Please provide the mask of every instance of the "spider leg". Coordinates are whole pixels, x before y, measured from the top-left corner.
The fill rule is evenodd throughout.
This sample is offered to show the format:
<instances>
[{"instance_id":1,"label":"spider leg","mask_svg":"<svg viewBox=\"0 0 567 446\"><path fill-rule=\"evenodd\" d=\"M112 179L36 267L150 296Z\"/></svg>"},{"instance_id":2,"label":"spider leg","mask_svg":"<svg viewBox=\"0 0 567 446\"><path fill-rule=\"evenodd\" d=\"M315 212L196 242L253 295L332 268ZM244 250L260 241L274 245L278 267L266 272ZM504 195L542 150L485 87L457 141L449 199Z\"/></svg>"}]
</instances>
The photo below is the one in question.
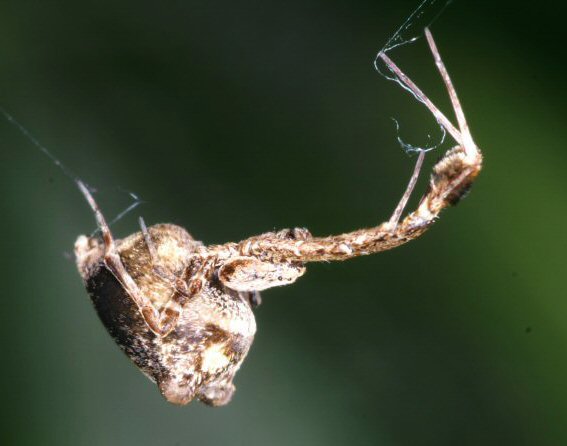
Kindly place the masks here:
<instances>
[{"instance_id":1,"label":"spider leg","mask_svg":"<svg viewBox=\"0 0 567 446\"><path fill-rule=\"evenodd\" d=\"M421 90L408 76L404 74L398 66L384 53L380 53L378 57L384 61L390 70L394 73L401 84L408 90L421 102L429 109L436 119L453 137L458 143L462 144L462 137L459 131L455 127Z\"/></svg>"},{"instance_id":2,"label":"spider leg","mask_svg":"<svg viewBox=\"0 0 567 446\"><path fill-rule=\"evenodd\" d=\"M402 197L390 219L388 223L392 228L392 231L396 229L400 218L407 203L414 189L418 179L425 156L426 151L420 150L418 157L415 167L407 187Z\"/></svg>"},{"instance_id":3,"label":"spider leg","mask_svg":"<svg viewBox=\"0 0 567 446\"><path fill-rule=\"evenodd\" d=\"M161 278L169 283L174 284L178 279L176 276L159 265L157 248L145 223L144 219L140 216L138 220L144 240L149 252L152 264L153 272L157 274Z\"/></svg>"},{"instance_id":4,"label":"spider leg","mask_svg":"<svg viewBox=\"0 0 567 446\"><path fill-rule=\"evenodd\" d=\"M433 55L436 66L444 82L450 98L459 126L462 138L462 143L468 157L475 158L478 156L478 150L472 138L463 110L448 72L441 58L435 42L429 29L425 27L425 33L428 44Z\"/></svg>"},{"instance_id":5,"label":"spider leg","mask_svg":"<svg viewBox=\"0 0 567 446\"><path fill-rule=\"evenodd\" d=\"M278 238L275 233L269 233L247 239L239 243L237 249L249 256L256 256L264 261L287 262L337 261L388 250L406 243L420 236L433 224L441 211L445 208L457 203L469 188L482 168L482 154L472 140L459 102L449 77L429 32L426 31L435 60L448 90L462 130L457 130L453 125L405 73L383 52L379 56L396 76L400 84L420 101L425 104L437 120L453 137L457 141L458 145L449 150L434 167L428 190L423 197L417 209L399 221L417 179L423 158L423 154L418 160L409 184L390 220L375 227L362 229L343 234L324 237L316 237L299 240Z\"/></svg>"},{"instance_id":6,"label":"spider leg","mask_svg":"<svg viewBox=\"0 0 567 446\"><path fill-rule=\"evenodd\" d=\"M140 216L138 221L147 247L153 264L157 264L157 250L145 223L144 219Z\"/></svg>"},{"instance_id":7,"label":"spider leg","mask_svg":"<svg viewBox=\"0 0 567 446\"><path fill-rule=\"evenodd\" d=\"M170 299L160 312L157 321L154 319L146 320L151 329L157 334L163 337L170 333L175 327L182 313L184 306L190 298L200 293L207 277L212 273L213 261L203 263L195 274L192 267L188 266L181 277L174 279L171 283L174 292Z\"/></svg>"},{"instance_id":8,"label":"spider leg","mask_svg":"<svg viewBox=\"0 0 567 446\"><path fill-rule=\"evenodd\" d=\"M115 242L109 227L101 211L89 190L81 181L77 181L78 186L94 213L96 218L97 223L102 235L104 246L104 262L106 266L113 274L136 305L145 321L154 333L162 337L167 335L174 327L178 317L177 306L179 302L182 302L187 298L176 290L171 300L171 305L166 305L159 313L152 303L141 291L136 283L125 268L118 253Z\"/></svg>"},{"instance_id":9,"label":"spider leg","mask_svg":"<svg viewBox=\"0 0 567 446\"><path fill-rule=\"evenodd\" d=\"M182 312L184 304L193 296L199 293L202 287L204 278L209 273L210 264L203 264L195 275L191 266L187 266L180 278L169 271L159 265L157 249L143 218L139 216L139 222L143 237L150 253L150 257L152 262L153 271L164 280L169 283L174 293L163 309L159 312L159 320L156 329L152 328L154 332L160 332L162 336L167 335L175 326Z\"/></svg>"}]
</instances>

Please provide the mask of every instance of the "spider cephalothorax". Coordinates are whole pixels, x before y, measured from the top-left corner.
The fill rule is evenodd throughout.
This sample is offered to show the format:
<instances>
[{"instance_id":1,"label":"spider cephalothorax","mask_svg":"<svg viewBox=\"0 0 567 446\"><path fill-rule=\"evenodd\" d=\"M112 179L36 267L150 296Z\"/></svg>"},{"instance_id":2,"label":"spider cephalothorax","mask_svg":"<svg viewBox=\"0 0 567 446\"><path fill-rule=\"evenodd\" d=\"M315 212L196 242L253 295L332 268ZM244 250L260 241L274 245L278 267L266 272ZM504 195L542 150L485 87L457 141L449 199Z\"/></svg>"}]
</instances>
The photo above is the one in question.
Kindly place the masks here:
<instances>
[{"instance_id":1,"label":"spider cephalothorax","mask_svg":"<svg viewBox=\"0 0 567 446\"><path fill-rule=\"evenodd\" d=\"M163 396L172 403L185 404L196 398L210 405L224 405L230 400L235 388L232 381L251 345L256 331L256 325L252 308L260 302L259 292L268 288L292 283L305 272L305 262L344 260L393 248L416 238L430 227L442 209L456 203L469 188L481 169L482 157L471 136L456 94L430 34L426 29L426 35L439 70L447 87L459 124L459 131L448 120L383 52L379 55L399 81L429 108L444 128L451 134L458 144L447 152L434 167L429 187L416 210L401 220L403 210L414 187L425 153L421 152L408 187L390 220L375 227L327 237L314 237L305 229L299 228L267 233L236 243L206 246L194 240L183 228L168 224L155 225L149 228L140 220L141 231L121 240L114 240L102 213L87 188L80 181L78 185L95 213L102 238L80 236L75 245L77 264L91 298L104 325L122 349L148 377L157 383Z\"/></svg>"}]
</instances>

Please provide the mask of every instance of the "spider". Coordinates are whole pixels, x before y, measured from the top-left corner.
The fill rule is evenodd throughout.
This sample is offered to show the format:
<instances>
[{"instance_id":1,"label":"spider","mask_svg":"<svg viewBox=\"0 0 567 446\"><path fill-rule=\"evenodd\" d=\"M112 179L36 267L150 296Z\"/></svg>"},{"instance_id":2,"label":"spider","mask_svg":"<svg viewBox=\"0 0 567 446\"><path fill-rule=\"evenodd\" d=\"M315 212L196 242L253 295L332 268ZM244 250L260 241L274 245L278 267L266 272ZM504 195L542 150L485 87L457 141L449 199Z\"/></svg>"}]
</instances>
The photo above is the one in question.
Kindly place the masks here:
<instances>
[{"instance_id":1,"label":"spider","mask_svg":"<svg viewBox=\"0 0 567 446\"><path fill-rule=\"evenodd\" d=\"M457 203L469 188L481 169L482 155L473 141L457 96L430 32L426 29L425 34L438 69L448 91L459 125L458 130L384 52L378 55L401 84L425 104L444 128L457 142L434 167L428 189L415 210L402 219L402 213L415 186L426 152L421 150L407 188L389 220L374 227L326 237L313 237L307 229L297 228L265 233L237 242L207 246L193 239L185 229L171 224L158 224L148 228L140 217L141 230L121 240L115 240L101 211L88 189L78 180L78 185L95 215L101 237L79 236L75 244L77 266L100 318L119 346L150 379L156 382L162 395L170 402L183 405L195 399L214 406L227 405L235 390L233 379L251 346L256 329L253 307L260 303L259 292L272 287L290 284L305 273L305 264L309 262L345 260L394 248L420 236L433 224L442 209Z\"/></svg>"}]
</instances>

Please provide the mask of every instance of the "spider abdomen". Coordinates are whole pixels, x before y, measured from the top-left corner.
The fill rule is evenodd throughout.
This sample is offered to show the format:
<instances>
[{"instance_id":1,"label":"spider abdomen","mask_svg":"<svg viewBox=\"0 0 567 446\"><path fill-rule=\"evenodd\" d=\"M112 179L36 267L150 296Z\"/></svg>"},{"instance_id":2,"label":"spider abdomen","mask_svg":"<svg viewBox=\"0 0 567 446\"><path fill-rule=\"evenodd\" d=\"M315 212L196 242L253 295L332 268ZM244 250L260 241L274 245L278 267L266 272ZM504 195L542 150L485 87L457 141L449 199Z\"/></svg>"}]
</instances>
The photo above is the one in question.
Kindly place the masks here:
<instances>
[{"instance_id":1,"label":"spider abdomen","mask_svg":"<svg viewBox=\"0 0 567 446\"><path fill-rule=\"evenodd\" d=\"M83 251L78 240L77 247L77 259L87 290L103 324L119 346L144 374L157 383L163 396L172 403L185 404L196 398L212 405L227 404L234 390L232 380L251 346L256 329L255 319L246 296L225 287L217 280L207 281L197 295L191 297L185 305L173 330L165 336L155 335L122 285L104 263L102 249L97 257L98 242L94 239L82 239ZM173 292L153 268L142 236L139 232L116 244L117 250L126 269L140 288L158 308L166 305ZM160 225L150 228L157 252L167 254L169 263L156 265L177 274L186 266L187 260L194 251L195 243L183 229L171 225Z\"/></svg>"}]
</instances>

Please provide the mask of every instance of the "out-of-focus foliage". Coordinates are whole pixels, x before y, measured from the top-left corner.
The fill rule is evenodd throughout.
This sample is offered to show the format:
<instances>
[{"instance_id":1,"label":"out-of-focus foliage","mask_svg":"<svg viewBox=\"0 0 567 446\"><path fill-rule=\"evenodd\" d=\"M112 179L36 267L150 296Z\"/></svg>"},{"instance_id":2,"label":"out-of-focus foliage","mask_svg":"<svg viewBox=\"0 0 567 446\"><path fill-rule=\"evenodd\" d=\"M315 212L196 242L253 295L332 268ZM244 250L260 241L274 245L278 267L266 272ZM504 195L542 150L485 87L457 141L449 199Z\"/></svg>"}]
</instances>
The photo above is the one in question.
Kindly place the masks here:
<instances>
[{"instance_id":1,"label":"out-of-focus foliage","mask_svg":"<svg viewBox=\"0 0 567 446\"><path fill-rule=\"evenodd\" d=\"M469 196L455 209L450 209L424 238L394 251L341 264L310 265L308 274L294 286L264 292L264 303L257 311L257 341L236 380L238 390L230 406L213 410L197 403L181 408L170 406L115 346L98 321L69 258L76 235L94 230L93 217L73 184L9 124L0 122L2 321L2 444L59 445L293 445L392 445L567 444L567 369L566 220L565 77L561 41L563 13L546 1L524 9L519 3L456 1L434 25L433 32L461 98L475 139L485 154L485 169ZM158 1L34 2L7 0L0 3L0 102L87 183L98 189L97 199L110 217L130 203L125 188L139 194L147 203L113 226L118 237L136 231L136 216L142 213L148 223L176 222L207 243L235 240L274 228L305 226L318 236L373 225L390 216L414 165L397 144L391 115L400 121L402 138L416 145L438 137L438 128L425 110L396 85L378 76L370 66L376 52L416 5L417 1ZM390 55L449 114L450 106L423 39Z\"/></svg>"}]
</instances>

